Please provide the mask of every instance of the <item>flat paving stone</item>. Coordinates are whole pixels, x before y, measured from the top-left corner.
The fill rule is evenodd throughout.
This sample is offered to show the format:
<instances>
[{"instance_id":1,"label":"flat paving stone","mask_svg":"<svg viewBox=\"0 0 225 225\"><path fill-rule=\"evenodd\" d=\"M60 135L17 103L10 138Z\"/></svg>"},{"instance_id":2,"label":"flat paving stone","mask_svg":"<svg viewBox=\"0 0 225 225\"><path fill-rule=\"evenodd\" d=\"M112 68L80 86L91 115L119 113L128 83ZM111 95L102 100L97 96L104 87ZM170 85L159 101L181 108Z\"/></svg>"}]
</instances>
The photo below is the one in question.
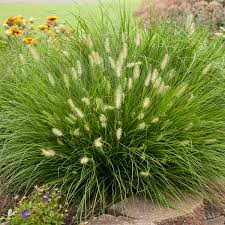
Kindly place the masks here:
<instances>
[{"instance_id":1,"label":"flat paving stone","mask_svg":"<svg viewBox=\"0 0 225 225\"><path fill-rule=\"evenodd\" d=\"M219 217L217 218L208 220L207 222L206 220L206 225L224 225L225 223L225 217Z\"/></svg>"}]
</instances>

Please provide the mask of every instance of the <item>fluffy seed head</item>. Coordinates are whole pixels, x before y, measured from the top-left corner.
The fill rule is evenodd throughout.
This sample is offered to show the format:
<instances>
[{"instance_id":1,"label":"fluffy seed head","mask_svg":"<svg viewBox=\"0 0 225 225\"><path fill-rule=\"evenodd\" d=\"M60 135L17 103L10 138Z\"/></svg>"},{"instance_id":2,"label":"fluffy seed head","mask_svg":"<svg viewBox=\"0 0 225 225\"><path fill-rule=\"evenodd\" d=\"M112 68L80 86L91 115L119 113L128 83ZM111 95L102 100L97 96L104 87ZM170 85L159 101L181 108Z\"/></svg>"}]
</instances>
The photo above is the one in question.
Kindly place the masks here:
<instances>
[{"instance_id":1,"label":"fluffy seed head","mask_svg":"<svg viewBox=\"0 0 225 225\"><path fill-rule=\"evenodd\" d=\"M107 122L107 117L103 114L101 114L99 120L101 120L99 121L103 123Z\"/></svg>"},{"instance_id":2,"label":"fluffy seed head","mask_svg":"<svg viewBox=\"0 0 225 225\"><path fill-rule=\"evenodd\" d=\"M145 84L144 82L145 87L148 87L150 85L151 79L152 76L151 71L150 71L147 76L145 80Z\"/></svg>"},{"instance_id":3,"label":"fluffy seed head","mask_svg":"<svg viewBox=\"0 0 225 225\"><path fill-rule=\"evenodd\" d=\"M92 52L89 56L90 63L93 65L101 65L103 63L103 59L101 57L98 52L94 51L92 51Z\"/></svg>"},{"instance_id":4,"label":"fluffy seed head","mask_svg":"<svg viewBox=\"0 0 225 225\"><path fill-rule=\"evenodd\" d=\"M145 116L144 113L140 113L138 116L138 120L142 120L144 117Z\"/></svg>"},{"instance_id":5,"label":"fluffy seed head","mask_svg":"<svg viewBox=\"0 0 225 225\"><path fill-rule=\"evenodd\" d=\"M76 70L73 66L71 69L71 74L74 81L77 81L78 77L78 75Z\"/></svg>"},{"instance_id":6,"label":"fluffy seed head","mask_svg":"<svg viewBox=\"0 0 225 225\"><path fill-rule=\"evenodd\" d=\"M70 85L69 76L66 74L63 75L64 83L67 89L71 88L70 87Z\"/></svg>"},{"instance_id":7,"label":"fluffy seed head","mask_svg":"<svg viewBox=\"0 0 225 225\"><path fill-rule=\"evenodd\" d=\"M139 64L135 64L133 72L133 79L136 80L140 77L140 65Z\"/></svg>"},{"instance_id":8,"label":"fluffy seed head","mask_svg":"<svg viewBox=\"0 0 225 225\"><path fill-rule=\"evenodd\" d=\"M51 73L48 73L48 79L51 85L54 86L55 85L55 81L54 78Z\"/></svg>"},{"instance_id":9,"label":"fluffy seed head","mask_svg":"<svg viewBox=\"0 0 225 225\"><path fill-rule=\"evenodd\" d=\"M100 137L94 140L94 146L97 148L102 148L103 147L102 138Z\"/></svg>"},{"instance_id":10,"label":"fluffy seed head","mask_svg":"<svg viewBox=\"0 0 225 225\"><path fill-rule=\"evenodd\" d=\"M109 62L113 70L117 69L116 68L116 64L115 60L111 57L109 57Z\"/></svg>"},{"instance_id":11,"label":"fluffy seed head","mask_svg":"<svg viewBox=\"0 0 225 225\"><path fill-rule=\"evenodd\" d=\"M148 97L146 97L143 102L143 108L148 108L150 104L150 98Z\"/></svg>"},{"instance_id":12,"label":"fluffy seed head","mask_svg":"<svg viewBox=\"0 0 225 225\"><path fill-rule=\"evenodd\" d=\"M57 137L62 137L63 135L63 134L61 130L57 128L53 128L52 131L53 134Z\"/></svg>"},{"instance_id":13,"label":"fluffy seed head","mask_svg":"<svg viewBox=\"0 0 225 225\"><path fill-rule=\"evenodd\" d=\"M141 173L140 171L140 176L147 177L151 176L149 175L151 174L147 171L142 171Z\"/></svg>"},{"instance_id":14,"label":"fluffy seed head","mask_svg":"<svg viewBox=\"0 0 225 225\"><path fill-rule=\"evenodd\" d=\"M184 94L184 93L186 90L188 86L188 84L187 83L183 83L177 87L176 92L176 96L179 97Z\"/></svg>"},{"instance_id":15,"label":"fluffy seed head","mask_svg":"<svg viewBox=\"0 0 225 225\"><path fill-rule=\"evenodd\" d=\"M80 129L78 128L74 130L73 135L77 137L79 137L81 134Z\"/></svg>"},{"instance_id":16,"label":"fluffy seed head","mask_svg":"<svg viewBox=\"0 0 225 225\"><path fill-rule=\"evenodd\" d=\"M77 62L77 72L80 77L82 74L82 65L80 61L78 59Z\"/></svg>"},{"instance_id":17,"label":"fluffy seed head","mask_svg":"<svg viewBox=\"0 0 225 225\"><path fill-rule=\"evenodd\" d=\"M159 122L159 117L156 117L152 119L152 123L156 123Z\"/></svg>"},{"instance_id":18,"label":"fluffy seed head","mask_svg":"<svg viewBox=\"0 0 225 225\"><path fill-rule=\"evenodd\" d=\"M90 99L86 97L85 97L80 100L83 102L88 106L90 105Z\"/></svg>"},{"instance_id":19,"label":"fluffy seed head","mask_svg":"<svg viewBox=\"0 0 225 225\"><path fill-rule=\"evenodd\" d=\"M76 113L78 117L83 118L85 117L83 116L85 116L81 110L82 109L80 109L77 107L75 105L72 99L68 99L68 102L72 110Z\"/></svg>"},{"instance_id":20,"label":"fluffy seed head","mask_svg":"<svg viewBox=\"0 0 225 225\"><path fill-rule=\"evenodd\" d=\"M81 164L84 165L89 164L87 163L91 160L87 157L85 156L81 158L80 161Z\"/></svg>"},{"instance_id":21,"label":"fluffy seed head","mask_svg":"<svg viewBox=\"0 0 225 225\"><path fill-rule=\"evenodd\" d=\"M34 60L39 60L40 58L39 54L38 53L35 48L30 45L29 44L28 48Z\"/></svg>"},{"instance_id":22,"label":"fluffy seed head","mask_svg":"<svg viewBox=\"0 0 225 225\"><path fill-rule=\"evenodd\" d=\"M157 69L154 69L154 70L152 74L151 80L153 83L157 81L159 81L159 73Z\"/></svg>"},{"instance_id":23,"label":"fluffy seed head","mask_svg":"<svg viewBox=\"0 0 225 225\"><path fill-rule=\"evenodd\" d=\"M121 87L122 86L119 86L116 91L115 100L115 105L117 109L120 109L122 105L123 99L123 93Z\"/></svg>"},{"instance_id":24,"label":"fluffy seed head","mask_svg":"<svg viewBox=\"0 0 225 225\"><path fill-rule=\"evenodd\" d=\"M208 73L211 67L211 64L208 64L203 70L202 74L205 75Z\"/></svg>"},{"instance_id":25,"label":"fluffy seed head","mask_svg":"<svg viewBox=\"0 0 225 225\"><path fill-rule=\"evenodd\" d=\"M166 53L161 63L161 69L164 70L168 64L169 62L169 55L167 54Z\"/></svg>"},{"instance_id":26,"label":"fluffy seed head","mask_svg":"<svg viewBox=\"0 0 225 225\"><path fill-rule=\"evenodd\" d=\"M111 51L110 42L109 38L106 38L104 44L105 49L107 53L110 53Z\"/></svg>"},{"instance_id":27,"label":"fluffy seed head","mask_svg":"<svg viewBox=\"0 0 225 225\"><path fill-rule=\"evenodd\" d=\"M143 122L139 124L138 127L139 130L144 130L146 128L146 124L147 123Z\"/></svg>"},{"instance_id":28,"label":"fluffy seed head","mask_svg":"<svg viewBox=\"0 0 225 225\"><path fill-rule=\"evenodd\" d=\"M133 80L134 79L130 78L128 80L128 89L131 90L133 86Z\"/></svg>"},{"instance_id":29,"label":"fluffy seed head","mask_svg":"<svg viewBox=\"0 0 225 225\"><path fill-rule=\"evenodd\" d=\"M137 32L135 40L136 47L139 47L140 43L141 45L142 36L140 32Z\"/></svg>"},{"instance_id":30,"label":"fluffy seed head","mask_svg":"<svg viewBox=\"0 0 225 225\"><path fill-rule=\"evenodd\" d=\"M120 140L122 136L122 131L123 133L122 128L118 128L116 131L116 137L118 141Z\"/></svg>"},{"instance_id":31,"label":"fluffy seed head","mask_svg":"<svg viewBox=\"0 0 225 225\"><path fill-rule=\"evenodd\" d=\"M50 158L54 157L56 153L55 152L54 150L50 149L41 149L42 155L46 157L46 158Z\"/></svg>"},{"instance_id":32,"label":"fluffy seed head","mask_svg":"<svg viewBox=\"0 0 225 225\"><path fill-rule=\"evenodd\" d=\"M26 61L23 55L23 54L20 53L19 56L20 60L22 64L26 64Z\"/></svg>"}]
</instances>

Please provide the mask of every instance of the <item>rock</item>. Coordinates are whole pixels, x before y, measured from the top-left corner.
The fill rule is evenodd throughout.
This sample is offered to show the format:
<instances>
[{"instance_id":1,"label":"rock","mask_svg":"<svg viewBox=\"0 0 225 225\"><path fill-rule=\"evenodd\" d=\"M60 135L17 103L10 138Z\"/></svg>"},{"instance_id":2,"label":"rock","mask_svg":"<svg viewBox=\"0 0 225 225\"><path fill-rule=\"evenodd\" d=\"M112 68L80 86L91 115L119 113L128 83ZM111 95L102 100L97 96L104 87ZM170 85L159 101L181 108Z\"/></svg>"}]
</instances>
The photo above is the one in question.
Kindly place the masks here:
<instances>
[{"instance_id":1,"label":"rock","mask_svg":"<svg viewBox=\"0 0 225 225\"><path fill-rule=\"evenodd\" d=\"M224 225L225 224L224 221L225 223L225 218L223 217L220 217L206 221L206 225Z\"/></svg>"},{"instance_id":2,"label":"rock","mask_svg":"<svg viewBox=\"0 0 225 225\"><path fill-rule=\"evenodd\" d=\"M102 215L98 217L93 218L86 223L88 225L134 225L138 224L134 222L137 222L133 219L125 217L120 217L122 216L116 217L111 215L105 214Z\"/></svg>"},{"instance_id":3,"label":"rock","mask_svg":"<svg viewBox=\"0 0 225 225\"><path fill-rule=\"evenodd\" d=\"M128 198L125 202L121 202L114 205L109 209L109 213L117 215L122 215L131 219L134 224L139 225L205 225L205 219L204 204L202 199L195 196L188 196L185 200L178 202L173 202L174 208L164 207L143 198L139 197Z\"/></svg>"}]
</instances>

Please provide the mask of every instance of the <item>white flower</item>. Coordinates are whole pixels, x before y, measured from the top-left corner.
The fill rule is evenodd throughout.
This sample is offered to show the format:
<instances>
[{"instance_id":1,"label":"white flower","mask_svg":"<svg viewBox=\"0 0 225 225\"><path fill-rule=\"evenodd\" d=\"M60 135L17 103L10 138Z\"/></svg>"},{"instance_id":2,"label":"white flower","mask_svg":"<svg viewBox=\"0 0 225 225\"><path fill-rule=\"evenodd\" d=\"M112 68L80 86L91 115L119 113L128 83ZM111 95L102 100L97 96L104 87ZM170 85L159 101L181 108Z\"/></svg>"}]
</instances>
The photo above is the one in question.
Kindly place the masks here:
<instances>
[{"instance_id":1,"label":"white flower","mask_svg":"<svg viewBox=\"0 0 225 225\"><path fill-rule=\"evenodd\" d=\"M156 123L159 122L159 117L156 117L152 119L152 123Z\"/></svg>"},{"instance_id":2,"label":"white flower","mask_svg":"<svg viewBox=\"0 0 225 225\"><path fill-rule=\"evenodd\" d=\"M122 131L123 133L122 128L118 128L116 131L116 137L118 141L120 140L122 136Z\"/></svg>"},{"instance_id":3,"label":"white flower","mask_svg":"<svg viewBox=\"0 0 225 225\"><path fill-rule=\"evenodd\" d=\"M64 135L63 134L61 130L57 128L53 128L52 131L52 132L56 137L60 137Z\"/></svg>"},{"instance_id":4,"label":"white flower","mask_svg":"<svg viewBox=\"0 0 225 225\"><path fill-rule=\"evenodd\" d=\"M42 155L46 157L46 158L50 158L55 156L55 154L56 154L54 150L50 149L41 149L42 153Z\"/></svg>"},{"instance_id":5,"label":"white flower","mask_svg":"<svg viewBox=\"0 0 225 225\"><path fill-rule=\"evenodd\" d=\"M83 165L85 165L91 160L87 157L85 156L80 159L80 163Z\"/></svg>"},{"instance_id":6,"label":"white flower","mask_svg":"<svg viewBox=\"0 0 225 225\"><path fill-rule=\"evenodd\" d=\"M54 78L51 73L48 73L48 79L51 85L54 86L55 85L55 81Z\"/></svg>"},{"instance_id":7,"label":"white flower","mask_svg":"<svg viewBox=\"0 0 225 225\"><path fill-rule=\"evenodd\" d=\"M143 102L143 108L148 108L150 104L150 98L148 97L146 97Z\"/></svg>"},{"instance_id":8,"label":"white flower","mask_svg":"<svg viewBox=\"0 0 225 225\"><path fill-rule=\"evenodd\" d=\"M115 100L115 105L117 109L120 109L122 105L123 99L123 93L121 87L122 86L119 86L116 91Z\"/></svg>"},{"instance_id":9,"label":"white flower","mask_svg":"<svg viewBox=\"0 0 225 225\"><path fill-rule=\"evenodd\" d=\"M103 147L102 138L100 137L94 140L94 146L97 148L102 148Z\"/></svg>"},{"instance_id":10,"label":"white flower","mask_svg":"<svg viewBox=\"0 0 225 225\"><path fill-rule=\"evenodd\" d=\"M147 123L143 122L139 124L138 127L139 130L142 130L146 128L146 124Z\"/></svg>"},{"instance_id":11,"label":"white flower","mask_svg":"<svg viewBox=\"0 0 225 225\"><path fill-rule=\"evenodd\" d=\"M161 63L161 69L164 70L168 64L169 62L169 55L167 54L166 53Z\"/></svg>"}]
</instances>

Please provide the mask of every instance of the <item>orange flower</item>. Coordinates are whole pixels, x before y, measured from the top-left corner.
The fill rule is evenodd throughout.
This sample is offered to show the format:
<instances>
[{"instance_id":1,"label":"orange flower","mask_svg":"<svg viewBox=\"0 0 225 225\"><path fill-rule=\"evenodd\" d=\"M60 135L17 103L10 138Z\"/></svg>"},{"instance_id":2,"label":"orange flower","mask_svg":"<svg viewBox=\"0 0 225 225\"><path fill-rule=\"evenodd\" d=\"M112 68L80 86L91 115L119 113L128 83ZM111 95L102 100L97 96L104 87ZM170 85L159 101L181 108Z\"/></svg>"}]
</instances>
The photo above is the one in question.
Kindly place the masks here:
<instances>
[{"instance_id":1,"label":"orange flower","mask_svg":"<svg viewBox=\"0 0 225 225\"><path fill-rule=\"evenodd\" d=\"M35 38L31 37L27 37L23 39L23 42L27 44L34 44L34 46L37 42Z\"/></svg>"},{"instance_id":2,"label":"orange flower","mask_svg":"<svg viewBox=\"0 0 225 225\"><path fill-rule=\"evenodd\" d=\"M49 16L47 19L50 21L54 21L58 20L58 17L56 16Z\"/></svg>"},{"instance_id":3,"label":"orange flower","mask_svg":"<svg viewBox=\"0 0 225 225\"><path fill-rule=\"evenodd\" d=\"M17 29L12 29L11 32L12 35L18 37L22 35L22 31L20 31L20 30L16 28Z\"/></svg>"}]
</instances>

